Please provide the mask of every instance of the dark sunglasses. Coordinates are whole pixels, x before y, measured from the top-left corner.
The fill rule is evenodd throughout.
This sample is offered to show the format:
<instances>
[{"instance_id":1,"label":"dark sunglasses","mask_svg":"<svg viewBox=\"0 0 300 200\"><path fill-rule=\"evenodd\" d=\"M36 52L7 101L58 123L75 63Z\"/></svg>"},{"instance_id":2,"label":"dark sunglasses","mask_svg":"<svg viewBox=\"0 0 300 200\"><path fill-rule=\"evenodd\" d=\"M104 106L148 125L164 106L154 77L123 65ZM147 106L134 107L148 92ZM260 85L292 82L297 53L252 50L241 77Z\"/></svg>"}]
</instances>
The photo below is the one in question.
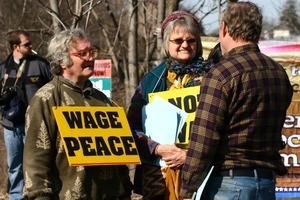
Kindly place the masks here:
<instances>
[{"instance_id":1,"label":"dark sunglasses","mask_svg":"<svg viewBox=\"0 0 300 200\"><path fill-rule=\"evenodd\" d=\"M186 41L189 45L191 45L197 42L198 41L194 38L190 38L186 40L185 40L181 38L176 38L178 39L170 40L169 41L175 44L180 45L184 42Z\"/></svg>"},{"instance_id":2,"label":"dark sunglasses","mask_svg":"<svg viewBox=\"0 0 300 200\"><path fill-rule=\"evenodd\" d=\"M20 44L19 46L24 46L26 48L30 47L31 45L32 47L32 43L30 42L28 42L24 44Z\"/></svg>"}]
</instances>

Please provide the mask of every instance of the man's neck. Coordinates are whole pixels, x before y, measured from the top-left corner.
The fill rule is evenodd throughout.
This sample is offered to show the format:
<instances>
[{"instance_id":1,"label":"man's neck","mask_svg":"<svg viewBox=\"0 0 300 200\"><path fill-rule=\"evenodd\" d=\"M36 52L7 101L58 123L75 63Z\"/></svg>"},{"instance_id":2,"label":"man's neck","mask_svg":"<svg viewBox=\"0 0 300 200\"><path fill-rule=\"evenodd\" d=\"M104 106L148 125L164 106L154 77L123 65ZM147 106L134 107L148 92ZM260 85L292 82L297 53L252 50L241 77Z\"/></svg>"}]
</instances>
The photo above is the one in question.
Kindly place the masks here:
<instances>
[{"instance_id":1,"label":"man's neck","mask_svg":"<svg viewBox=\"0 0 300 200\"><path fill-rule=\"evenodd\" d=\"M24 56L24 55L16 51L14 51L12 57L13 55L14 62L18 64L20 63L20 61Z\"/></svg>"}]
</instances>

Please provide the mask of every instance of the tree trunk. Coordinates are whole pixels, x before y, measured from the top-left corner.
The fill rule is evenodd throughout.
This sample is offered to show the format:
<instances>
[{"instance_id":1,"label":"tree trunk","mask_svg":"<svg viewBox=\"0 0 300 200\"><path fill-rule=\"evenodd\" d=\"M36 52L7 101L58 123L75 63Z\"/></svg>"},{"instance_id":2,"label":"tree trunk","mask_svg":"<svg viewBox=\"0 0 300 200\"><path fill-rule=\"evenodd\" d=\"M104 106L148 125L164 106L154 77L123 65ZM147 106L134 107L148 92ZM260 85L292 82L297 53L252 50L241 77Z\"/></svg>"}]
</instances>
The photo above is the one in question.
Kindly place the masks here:
<instances>
[{"instance_id":1,"label":"tree trunk","mask_svg":"<svg viewBox=\"0 0 300 200\"><path fill-rule=\"evenodd\" d=\"M162 55L161 52L161 48L162 40L161 35L161 26L165 16L165 0L159 0L158 3L158 14L157 27L159 27L158 30L160 30L160 31L157 31L157 59L158 63L156 64L159 64L162 60L163 59L161 55Z\"/></svg>"},{"instance_id":2,"label":"tree trunk","mask_svg":"<svg viewBox=\"0 0 300 200\"><path fill-rule=\"evenodd\" d=\"M138 85L138 74L137 51L137 44L138 40L137 33L137 0L131 0L131 3L129 7L129 24L128 45L128 73L126 73L125 83L126 93L126 104L125 109L127 109L131 99L132 94L133 95L137 85Z\"/></svg>"},{"instance_id":3,"label":"tree trunk","mask_svg":"<svg viewBox=\"0 0 300 200\"><path fill-rule=\"evenodd\" d=\"M60 32L62 29L62 27L58 20L53 15L52 18L52 23L54 31L55 34ZM57 0L49 0L50 8L57 14L58 18L60 14L59 12L59 9Z\"/></svg>"},{"instance_id":4,"label":"tree trunk","mask_svg":"<svg viewBox=\"0 0 300 200\"><path fill-rule=\"evenodd\" d=\"M166 4L165 11L166 9L165 16L165 17L169 15L171 13L176 10L178 10L179 6L179 1L181 0L166 0Z\"/></svg>"}]
</instances>

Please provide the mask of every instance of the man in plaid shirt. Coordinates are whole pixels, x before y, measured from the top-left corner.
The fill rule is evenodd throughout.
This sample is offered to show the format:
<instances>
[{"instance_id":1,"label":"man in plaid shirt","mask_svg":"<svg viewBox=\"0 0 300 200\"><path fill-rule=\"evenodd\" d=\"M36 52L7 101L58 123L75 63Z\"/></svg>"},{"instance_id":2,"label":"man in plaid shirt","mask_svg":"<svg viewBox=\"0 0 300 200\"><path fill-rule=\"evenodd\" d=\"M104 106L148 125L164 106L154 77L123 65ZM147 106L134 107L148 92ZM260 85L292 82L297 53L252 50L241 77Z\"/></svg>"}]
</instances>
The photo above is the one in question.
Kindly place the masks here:
<instances>
[{"instance_id":1,"label":"man in plaid shirt","mask_svg":"<svg viewBox=\"0 0 300 200\"><path fill-rule=\"evenodd\" d=\"M260 52L258 44L262 26L262 16L261 11L255 4L248 2L230 3L223 14L219 32L219 39L224 58L212 68L202 80L201 87L200 99L191 133L186 160L182 170L182 177L181 196L185 199L190 199L200 186L211 167L215 167L207 183L201 198L206 200L211 199L275 199L275 174L282 175L287 173L279 152L282 146L281 132L285 119L286 111L290 104L293 93L289 79L283 67L273 60Z\"/></svg>"}]
</instances>

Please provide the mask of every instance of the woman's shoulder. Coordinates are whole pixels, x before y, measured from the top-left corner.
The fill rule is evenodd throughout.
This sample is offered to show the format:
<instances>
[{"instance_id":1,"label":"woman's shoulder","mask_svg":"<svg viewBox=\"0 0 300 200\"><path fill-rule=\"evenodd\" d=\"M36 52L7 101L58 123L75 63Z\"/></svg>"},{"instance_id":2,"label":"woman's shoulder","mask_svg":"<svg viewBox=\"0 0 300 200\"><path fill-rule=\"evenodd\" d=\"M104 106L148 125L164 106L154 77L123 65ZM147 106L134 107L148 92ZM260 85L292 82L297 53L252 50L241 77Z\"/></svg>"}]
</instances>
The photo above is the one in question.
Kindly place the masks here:
<instances>
[{"instance_id":1,"label":"woman's shoulder","mask_svg":"<svg viewBox=\"0 0 300 200\"><path fill-rule=\"evenodd\" d=\"M150 79L150 80L162 78L163 77L162 75L167 72L166 68L167 66L166 61L161 62L159 65L158 65L153 68L146 74L145 75L143 78L144 81L146 81Z\"/></svg>"},{"instance_id":2,"label":"woman's shoulder","mask_svg":"<svg viewBox=\"0 0 300 200\"><path fill-rule=\"evenodd\" d=\"M158 72L162 72L166 69L167 65L167 61L164 61L162 62L150 70L150 72L154 72L154 73Z\"/></svg>"}]
</instances>

